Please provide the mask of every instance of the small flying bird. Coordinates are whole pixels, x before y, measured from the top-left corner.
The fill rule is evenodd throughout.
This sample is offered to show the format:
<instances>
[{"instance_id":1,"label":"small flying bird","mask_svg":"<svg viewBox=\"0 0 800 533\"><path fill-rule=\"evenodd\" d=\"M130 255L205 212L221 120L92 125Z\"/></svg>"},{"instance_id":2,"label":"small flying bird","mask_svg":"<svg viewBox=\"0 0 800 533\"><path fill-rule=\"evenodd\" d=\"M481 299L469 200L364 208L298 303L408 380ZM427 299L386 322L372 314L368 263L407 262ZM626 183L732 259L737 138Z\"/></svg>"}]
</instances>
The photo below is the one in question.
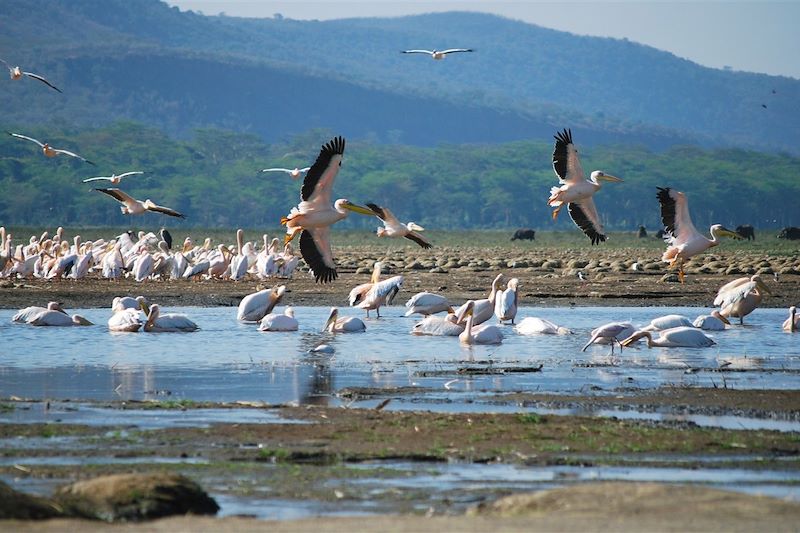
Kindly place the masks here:
<instances>
[{"instance_id":1,"label":"small flying bird","mask_svg":"<svg viewBox=\"0 0 800 533\"><path fill-rule=\"evenodd\" d=\"M401 53L408 54L412 54L416 53L421 54L426 54L435 60L441 60L445 58L447 54L454 53L473 52L473 49L459 48L452 48L454 49L438 50L429 50L419 49L407 50L401 51Z\"/></svg>"},{"instance_id":2,"label":"small flying bird","mask_svg":"<svg viewBox=\"0 0 800 533\"><path fill-rule=\"evenodd\" d=\"M292 169L282 168L268 168L260 170L262 173L269 172L281 172L289 174L293 179L297 179L302 175L309 171L311 167L305 167L303 168L296 168Z\"/></svg>"},{"instance_id":3,"label":"small flying bird","mask_svg":"<svg viewBox=\"0 0 800 533\"><path fill-rule=\"evenodd\" d=\"M81 160L92 165L96 164L75 153L67 150L53 148L47 143L43 143L36 139L23 135L15 133L7 132L11 136L32 142L40 146L42 149L44 155L51 158L61 154L67 155Z\"/></svg>"},{"instance_id":4,"label":"small flying bird","mask_svg":"<svg viewBox=\"0 0 800 533\"><path fill-rule=\"evenodd\" d=\"M8 68L11 80L18 80L22 78L22 76L27 76L33 79L35 79L47 85L62 94L62 91L55 86L42 76L30 72L22 71L18 65L13 67L3 59L0 59L0 63L1 62Z\"/></svg>"},{"instance_id":5,"label":"small flying bird","mask_svg":"<svg viewBox=\"0 0 800 533\"><path fill-rule=\"evenodd\" d=\"M141 214L146 211L157 212L171 216L181 218L187 218L182 214L167 207L157 205L149 199L143 201L137 200L121 190L117 188L112 188L106 189L100 188L95 190L111 196L124 205L120 207L122 213L134 215Z\"/></svg>"},{"instance_id":6,"label":"small flying bird","mask_svg":"<svg viewBox=\"0 0 800 533\"><path fill-rule=\"evenodd\" d=\"M412 222L405 224L401 223L392 213L388 208L381 207L373 203L366 204L379 219L383 222L384 226L377 229L377 237L404 237L415 242L424 249L428 249L432 247L431 243L424 239L418 232L424 231L424 228Z\"/></svg>"},{"instance_id":7,"label":"small flying bird","mask_svg":"<svg viewBox=\"0 0 800 533\"><path fill-rule=\"evenodd\" d=\"M118 175L112 173L112 176L101 176L89 178L82 180L85 183L95 181L106 180L115 185L119 184L123 178L134 175L140 175L145 173L142 171L130 171Z\"/></svg>"},{"instance_id":8,"label":"small flying bird","mask_svg":"<svg viewBox=\"0 0 800 533\"><path fill-rule=\"evenodd\" d=\"M606 236L592 197L601 187L600 181L623 182L621 179L598 170L592 172L590 178L586 180L572 137L571 130L565 129L554 136L556 140L552 160L554 170L559 179L559 186L551 188L551 194L548 200L548 205L556 208L551 215L554 221L565 204L574 223L590 238L592 245L606 241Z\"/></svg>"}]
</instances>

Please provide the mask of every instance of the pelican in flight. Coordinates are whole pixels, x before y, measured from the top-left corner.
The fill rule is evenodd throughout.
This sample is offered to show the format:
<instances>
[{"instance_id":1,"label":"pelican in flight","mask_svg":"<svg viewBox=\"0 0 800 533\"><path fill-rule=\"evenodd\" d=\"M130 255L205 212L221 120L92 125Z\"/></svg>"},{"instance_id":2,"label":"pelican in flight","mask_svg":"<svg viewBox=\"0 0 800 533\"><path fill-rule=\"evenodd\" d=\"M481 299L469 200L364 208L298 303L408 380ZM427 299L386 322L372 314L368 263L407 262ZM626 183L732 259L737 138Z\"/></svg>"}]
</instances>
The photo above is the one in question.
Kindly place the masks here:
<instances>
[{"instance_id":1,"label":"pelican in flight","mask_svg":"<svg viewBox=\"0 0 800 533\"><path fill-rule=\"evenodd\" d=\"M732 281L720 288L714 301L714 305L721 307L719 312L724 318L735 317L740 319L740 324L743 324L743 318L754 311L760 304L763 297L764 293L772 294L770 290L763 281L760 275L757 274L751 277L743 277Z\"/></svg>"},{"instance_id":2,"label":"pelican in flight","mask_svg":"<svg viewBox=\"0 0 800 533\"><path fill-rule=\"evenodd\" d=\"M466 323L463 332L460 333L459 338L461 344L471 345L476 344L501 344L503 339L501 329L494 325L483 325L475 326L473 314L475 302L471 300L466 303L464 311L459 316L459 323L466 317Z\"/></svg>"},{"instance_id":3,"label":"pelican in flight","mask_svg":"<svg viewBox=\"0 0 800 533\"><path fill-rule=\"evenodd\" d=\"M435 60L440 60L444 59L447 55L453 53L457 53L474 52L474 49L460 48L451 48L453 49L439 50L431 50L417 49L407 50L401 51L401 53L408 54L424 54L428 55Z\"/></svg>"},{"instance_id":4,"label":"pelican in flight","mask_svg":"<svg viewBox=\"0 0 800 533\"><path fill-rule=\"evenodd\" d=\"M332 333L344 333L361 332L366 331L366 326L360 318L354 317L338 317L338 309L333 306L322 330Z\"/></svg>"},{"instance_id":5,"label":"pelican in flight","mask_svg":"<svg viewBox=\"0 0 800 533\"><path fill-rule=\"evenodd\" d=\"M789 316L783 324L782 328L784 331L792 333L800 330L800 316L796 316L796 307L792 305L789 309Z\"/></svg>"},{"instance_id":6,"label":"pelican in flight","mask_svg":"<svg viewBox=\"0 0 800 533\"><path fill-rule=\"evenodd\" d=\"M24 71L18 66L13 67L3 59L0 60L7 69L8 67L10 78L13 80L18 80L25 76L26 76L39 81L47 85L62 94L62 91L55 86L42 76L29 72Z\"/></svg>"},{"instance_id":7,"label":"pelican in flight","mask_svg":"<svg viewBox=\"0 0 800 533\"><path fill-rule=\"evenodd\" d=\"M134 215L141 214L147 211L163 213L169 216L181 218L187 218L182 214L167 207L157 205L149 199L143 201L137 200L121 190L117 188L97 188L96 191L106 194L114 198L124 205L120 207L122 213Z\"/></svg>"},{"instance_id":8,"label":"pelican in flight","mask_svg":"<svg viewBox=\"0 0 800 533\"><path fill-rule=\"evenodd\" d=\"M626 339L621 342L621 346L627 346L646 336L648 348L657 347L708 347L716 344L714 340L706 335L702 330L692 327L686 327L685 326L667 329L659 332L659 337L654 339L651 331L638 331Z\"/></svg>"},{"instance_id":9,"label":"pelican in flight","mask_svg":"<svg viewBox=\"0 0 800 533\"><path fill-rule=\"evenodd\" d=\"M55 157L61 154L70 156L81 160L92 165L96 164L73 152L66 150L53 148L47 143L43 143L34 138L19 134L10 132L6 132L10 135L14 137L32 142L40 146L44 155L50 158Z\"/></svg>"},{"instance_id":10,"label":"pelican in flight","mask_svg":"<svg viewBox=\"0 0 800 533\"><path fill-rule=\"evenodd\" d=\"M335 178L340 168L345 147L345 139L339 135L322 146L320 153L305 177L301 191L301 203L280 221L287 226L284 244L289 242L300 232L300 252L315 278L317 282L327 283L336 279L338 275L331 251L329 234L331 225L345 218L350 211L368 215L374 215L368 208L354 204L346 199L339 199L331 206L331 194Z\"/></svg>"},{"instance_id":11,"label":"pelican in flight","mask_svg":"<svg viewBox=\"0 0 800 533\"><path fill-rule=\"evenodd\" d=\"M383 227L377 228L377 237L404 237L415 242L424 249L428 249L432 247L431 243L422 237L418 232L424 231L424 228L412 222L405 224L401 223L392 213L388 208L381 207L373 203L366 204L379 219L383 222Z\"/></svg>"},{"instance_id":12,"label":"pelican in flight","mask_svg":"<svg viewBox=\"0 0 800 533\"><path fill-rule=\"evenodd\" d=\"M586 179L578 156L578 152L573 143L571 130L566 129L553 136L556 140L552 160L554 170L559 179L559 186L551 188L551 194L548 200L548 205L556 208L551 214L554 221L565 204L574 223L590 238L592 245L606 241L606 236L592 197L601 187L601 181L622 182L621 179L598 170L592 172L589 179Z\"/></svg>"},{"instance_id":13,"label":"pelican in flight","mask_svg":"<svg viewBox=\"0 0 800 533\"><path fill-rule=\"evenodd\" d=\"M688 208L688 201L684 193L667 188L657 187L658 191L657 195L661 208L661 217L665 232L665 240L669 246L662 257L662 261L670 263L670 269L677 264L679 268L678 276L682 283L684 279L683 262L691 257L719 244L719 238L724 236L741 239L740 235L717 224L712 225L710 229L711 239L707 238L696 230L691 221Z\"/></svg>"},{"instance_id":14,"label":"pelican in flight","mask_svg":"<svg viewBox=\"0 0 800 533\"><path fill-rule=\"evenodd\" d=\"M294 179L298 179L302 175L309 171L312 167L297 168L292 169L284 168L266 168L261 170L262 173L271 172L282 172L288 174Z\"/></svg>"},{"instance_id":15,"label":"pelican in flight","mask_svg":"<svg viewBox=\"0 0 800 533\"><path fill-rule=\"evenodd\" d=\"M123 178L134 175L140 175L145 173L142 171L130 171L118 175L112 173L112 176L101 176L89 178L82 180L85 183L95 181L106 180L115 185L119 184Z\"/></svg>"}]
</instances>

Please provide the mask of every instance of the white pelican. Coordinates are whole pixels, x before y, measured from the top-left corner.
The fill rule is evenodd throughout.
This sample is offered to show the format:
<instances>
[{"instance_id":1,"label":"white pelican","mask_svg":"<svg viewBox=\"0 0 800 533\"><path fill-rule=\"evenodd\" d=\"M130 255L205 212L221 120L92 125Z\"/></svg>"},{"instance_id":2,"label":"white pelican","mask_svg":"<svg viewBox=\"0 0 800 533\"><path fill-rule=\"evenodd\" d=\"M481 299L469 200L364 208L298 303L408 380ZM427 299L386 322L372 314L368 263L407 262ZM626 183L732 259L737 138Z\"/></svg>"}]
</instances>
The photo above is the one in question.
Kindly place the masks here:
<instances>
[{"instance_id":1,"label":"white pelican","mask_svg":"<svg viewBox=\"0 0 800 533\"><path fill-rule=\"evenodd\" d=\"M115 185L119 184L123 178L134 175L140 175L145 173L142 171L130 171L118 175L112 173L112 176L101 176L89 178L82 180L85 183L95 181L106 180ZM171 245L171 240L169 244Z\"/></svg>"},{"instance_id":2,"label":"white pelican","mask_svg":"<svg viewBox=\"0 0 800 533\"><path fill-rule=\"evenodd\" d=\"M299 231L300 235L300 253L318 282L326 283L335 280L338 276L331 251L329 236L330 226L346 217L349 211L373 216L373 212L364 207L356 205L345 199L339 199L331 206L330 201L333 183L341 165L346 140L339 135L321 147L320 153L305 177L301 191L301 203L280 221L286 225L286 236L284 244L290 242Z\"/></svg>"},{"instance_id":3,"label":"white pelican","mask_svg":"<svg viewBox=\"0 0 800 533\"><path fill-rule=\"evenodd\" d=\"M0 63L1 62L8 68L10 77L13 80L18 80L22 78L22 76L26 76L39 81L47 85L62 94L62 91L55 86L42 76L34 73L24 71L18 66L13 67L3 59L0 59Z\"/></svg>"},{"instance_id":4,"label":"white pelican","mask_svg":"<svg viewBox=\"0 0 800 533\"><path fill-rule=\"evenodd\" d=\"M800 330L800 316L796 316L796 307L792 305L789 309L789 316L783 324L782 328L784 331L792 333Z\"/></svg>"},{"instance_id":5,"label":"white pelican","mask_svg":"<svg viewBox=\"0 0 800 533\"><path fill-rule=\"evenodd\" d=\"M494 309L499 282L504 276L500 272L495 278L492 283L490 292L488 298L484 299L475 300L474 305L473 316L475 325L479 325L488 320L494 315ZM463 317L466 309L467 303L466 303L455 310L456 316Z\"/></svg>"},{"instance_id":6,"label":"white pelican","mask_svg":"<svg viewBox=\"0 0 800 533\"><path fill-rule=\"evenodd\" d=\"M627 330L632 329L629 323L610 323L601 326L592 331L591 338L582 349L581 351L585 351L592 343L604 344L608 343L611 344L611 353L613 354L615 341L619 344L621 349L622 345L618 336L623 332Z\"/></svg>"},{"instance_id":7,"label":"white pelican","mask_svg":"<svg viewBox=\"0 0 800 533\"><path fill-rule=\"evenodd\" d=\"M244 251L243 236L245 232L241 229L237 229L237 254L230 260L230 278L235 281L240 281L246 276L249 266L248 258Z\"/></svg>"},{"instance_id":8,"label":"white pelican","mask_svg":"<svg viewBox=\"0 0 800 533\"><path fill-rule=\"evenodd\" d=\"M677 264L679 268L678 276L682 283L684 278L683 262L691 257L719 244L719 238L724 236L736 238L742 238L738 234L718 224L713 224L710 228L711 239L707 238L696 230L691 221L688 208L688 201L684 193L667 188L657 187L658 191L657 195L661 208L661 217L665 232L664 238L668 245L667 249L662 257L662 261L670 263L670 269Z\"/></svg>"},{"instance_id":9,"label":"white pelican","mask_svg":"<svg viewBox=\"0 0 800 533\"><path fill-rule=\"evenodd\" d=\"M646 326L641 329L644 331L656 331L674 328L677 327L693 327L693 323L689 318L682 315L671 314L655 318Z\"/></svg>"},{"instance_id":10,"label":"white pelican","mask_svg":"<svg viewBox=\"0 0 800 533\"><path fill-rule=\"evenodd\" d=\"M517 333L525 335L536 334L546 334L567 335L573 333L569 329L557 325L547 320L536 317L527 317L514 327Z\"/></svg>"},{"instance_id":11,"label":"white pelican","mask_svg":"<svg viewBox=\"0 0 800 533\"><path fill-rule=\"evenodd\" d=\"M362 332L366 330L366 326L362 320L356 317L338 317L338 308L332 307L329 316L324 325L322 331L327 331L331 333L341 333Z\"/></svg>"},{"instance_id":12,"label":"white pelican","mask_svg":"<svg viewBox=\"0 0 800 533\"><path fill-rule=\"evenodd\" d=\"M305 167L303 168L296 168L292 169L282 168L268 168L260 170L262 173L271 172L281 172L286 173L294 179L298 178L303 174L309 171L311 167Z\"/></svg>"},{"instance_id":13,"label":"white pelican","mask_svg":"<svg viewBox=\"0 0 800 533\"><path fill-rule=\"evenodd\" d=\"M281 285L270 289L265 289L248 295L243 298L238 307L237 314L237 320L248 322L256 322L262 320L280 302L286 291L286 285Z\"/></svg>"},{"instance_id":14,"label":"white pelican","mask_svg":"<svg viewBox=\"0 0 800 533\"><path fill-rule=\"evenodd\" d=\"M428 249L432 247L431 243L421 236L418 232L425 229L411 221L406 224L401 223L392 213L388 208L381 207L373 203L366 204L383 223L383 227L377 228L377 237L404 237L416 243L424 249Z\"/></svg>"},{"instance_id":15,"label":"white pelican","mask_svg":"<svg viewBox=\"0 0 800 533\"><path fill-rule=\"evenodd\" d=\"M185 315L172 313L160 314L160 305L154 304L150 307L144 327L144 331L149 332L191 332L197 330L198 326Z\"/></svg>"},{"instance_id":16,"label":"white pelican","mask_svg":"<svg viewBox=\"0 0 800 533\"><path fill-rule=\"evenodd\" d=\"M736 279L720 288L714 301L714 306L720 306L720 314L726 318L735 317L740 319L740 324L743 324L743 318L752 312L760 305L764 292L771 294L770 290L764 283L760 275L757 274L749 278L745 277Z\"/></svg>"},{"instance_id":17,"label":"white pelican","mask_svg":"<svg viewBox=\"0 0 800 533\"><path fill-rule=\"evenodd\" d=\"M258 328L259 331L297 331L299 326L298 322L294 316L294 311L292 307L287 307L283 313L271 313L263 317Z\"/></svg>"},{"instance_id":18,"label":"white pelican","mask_svg":"<svg viewBox=\"0 0 800 533\"><path fill-rule=\"evenodd\" d=\"M621 342L621 346L627 346L646 336L648 348L657 347L707 347L716 344L715 341L703 333L702 330L692 327L677 327L664 330L658 332L659 337L654 339L650 331L640 331L636 332L628 338Z\"/></svg>"},{"instance_id":19,"label":"white pelican","mask_svg":"<svg viewBox=\"0 0 800 533\"><path fill-rule=\"evenodd\" d=\"M507 283L507 288L497 292L494 309L494 313L500 323L510 320L513 326L517 311L518 294L517 296L519 280L516 278L511 278Z\"/></svg>"},{"instance_id":20,"label":"white pelican","mask_svg":"<svg viewBox=\"0 0 800 533\"><path fill-rule=\"evenodd\" d=\"M145 251L145 252L137 256L132 269L135 281L137 282L141 282L148 278L152 274L154 266L154 258L149 252Z\"/></svg>"},{"instance_id":21,"label":"white pelican","mask_svg":"<svg viewBox=\"0 0 800 533\"><path fill-rule=\"evenodd\" d=\"M90 326L94 324L85 318L77 314L70 316L63 312L56 310L47 310L41 312L32 318L28 323L33 326L54 326L58 327L73 326Z\"/></svg>"},{"instance_id":22,"label":"white pelican","mask_svg":"<svg viewBox=\"0 0 800 533\"><path fill-rule=\"evenodd\" d=\"M102 274L104 278L120 280L124 268L124 260L121 251L121 247L118 241L104 256L102 262Z\"/></svg>"},{"instance_id":23,"label":"white pelican","mask_svg":"<svg viewBox=\"0 0 800 533\"><path fill-rule=\"evenodd\" d=\"M114 313L128 309L139 310L145 311L147 313L148 306L145 297L141 296L134 297L127 296L123 297L113 297L111 309Z\"/></svg>"},{"instance_id":24,"label":"white pelican","mask_svg":"<svg viewBox=\"0 0 800 533\"><path fill-rule=\"evenodd\" d=\"M715 331L721 331L726 329L726 325L730 324L726 317L720 314L718 310L714 310L710 314L698 316L693 322L693 326L702 330Z\"/></svg>"},{"instance_id":25,"label":"white pelican","mask_svg":"<svg viewBox=\"0 0 800 533\"><path fill-rule=\"evenodd\" d=\"M439 50L430 50L420 49L404 50L400 53L409 54L413 54L415 53L428 55L435 60L441 60L445 58L448 54L452 53L456 53L473 52L473 49L463 48L451 48L453 49Z\"/></svg>"},{"instance_id":26,"label":"white pelican","mask_svg":"<svg viewBox=\"0 0 800 533\"><path fill-rule=\"evenodd\" d=\"M478 344L498 344L502 343L503 337L501 330L497 326L491 325L484 325L474 326L474 319L473 314L475 302L471 300L466 303L466 308L461 316L459 316L459 322L466 316L466 322L464 330L459 336L460 343L469 345Z\"/></svg>"},{"instance_id":27,"label":"white pelican","mask_svg":"<svg viewBox=\"0 0 800 533\"><path fill-rule=\"evenodd\" d=\"M144 325L141 319L140 312L136 309L128 308L113 313L113 314L108 321L108 327L110 331L117 332L136 332Z\"/></svg>"},{"instance_id":28,"label":"white pelican","mask_svg":"<svg viewBox=\"0 0 800 533\"><path fill-rule=\"evenodd\" d=\"M81 160L92 165L96 164L75 153L67 150L53 148L47 143L43 143L34 138L19 134L10 132L6 132L11 136L32 142L40 146L44 155L50 158L55 157L61 154L70 156Z\"/></svg>"},{"instance_id":29,"label":"white pelican","mask_svg":"<svg viewBox=\"0 0 800 533\"><path fill-rule=\"evenodd\" d=\"M457 323L458 318L454 312L450 312L447 316L443 317L429 315L415 325L410 333L416 335L443 336L459 336L464 330L466 326L462 323Z\"/></svg>"},{"instance_id":30,"label":"white pelican","mask_svg":"<svg viewBox=\"0 0 800 533\"><path fill-rule=\"evenodd\" d=\"M446 297L440 295L427 292L420 292L415 295L406 302L404 306L408 308L404 316L409 316L416 313L426 316L443 311L447 311L453 313L454 311Z\"/></svg>"},{"instance_id":31,"label":"white pelican","mask_svg":"<svg viewBox=\"0 0 800 533\"><path fill-rule=\"evenodd\" d=\"M335 353L334 347L327 344L321 344L317 346L308 350L308 353L331 354Z\"/></svg>"},{"instance_id":32,"label":"white pelican","mask_svg":"<svg viewBox=\"0 0 800 533\"><path fill-rule=\"evenodd\" d=\"M370 310L375 310L379 319L380 315L379 309L382 305L386 304L390 305L394 298L401 288L404 281L403 276L395 276L380 282L380 275L382 267L382 262L376 262L373 271L370 282L358 286L351 290L348 299L350 307L357 307L366 311L368 318Z\"/></svg>"},{"instance_id":33,"label":"white pelican","mask_svg":"<svg viewBox=\"0 0 800 533\"><path fill-rule=\"evenodd\" d=\"M97 188L96 191L106 194L114 198L124 205L120 207L123 214L129 214L134 215L141 214L147 211L162 213L171 216L181 218L186 218L184 215L172 209L155 204L149 198L144 201L137 200L121 190L117 188Z\"/></svg>"},{"instance_id":34,"label":"white pelican","mask_svg":"<svg viewBox=\"0 0 800 533\"><path fill-rule=\"evenodd\" d=\"M12 322L17 322L26 323L33 319L34 317L42 312L50 310L57 311L66 314L59 302L50 301L46 307L32 306L27 307L20 310L12 317Z\"/></svg>"},{"instance_id":35,"label":"white pelican","mask_svg":"<svg viewBox=\"0 0 800 533\"><path fill-rule=\"evenodd\" d=\"M572 140L571 130L565 130L554 135L556 140L552 160L554 170L559 179L559 186L551 188L551 194L548 200L548 205L556 208L551 215L554 221L565 204L574 223L590 238L592 245L606 241L606 236L592 197L601 187L600 181L623 182L620 178L606 174L602 171L596 170L591 173L590 179L586 179L579 159L577 150Z\"/></svg>"}]
</instances>

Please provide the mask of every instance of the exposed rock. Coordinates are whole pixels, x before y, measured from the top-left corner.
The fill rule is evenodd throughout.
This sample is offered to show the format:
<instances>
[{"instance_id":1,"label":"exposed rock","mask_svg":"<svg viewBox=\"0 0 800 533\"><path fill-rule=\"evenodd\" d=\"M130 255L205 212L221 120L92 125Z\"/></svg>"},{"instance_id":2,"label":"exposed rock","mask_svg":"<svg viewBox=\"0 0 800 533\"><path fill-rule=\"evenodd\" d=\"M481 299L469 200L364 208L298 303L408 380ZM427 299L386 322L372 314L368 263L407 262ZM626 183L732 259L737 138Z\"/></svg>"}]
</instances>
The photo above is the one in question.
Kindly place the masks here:
<instances>
[{"instance_id":1,"label":"exposed rock","mask_svg":"<svg viewBox=\"0 0 800 533\"><path fill-rule=\"evenodd\" d=\"M40 520L61 517L65 516L61 507L53 501L36 496L23 493L15 490L8 485L0 481L0 519Z\"/></svg>"},{"instance_id":2,"label":"exposed rock","mask_svg":"<svg viewBox=\"0 0 800 533\"><path fill-rule=\"evenodd\" d=\"M666 274L660 278L659 282L664 283L679 283L680 281L679 277L677 273L668 273Z\"/></svg>"}]
</instances>

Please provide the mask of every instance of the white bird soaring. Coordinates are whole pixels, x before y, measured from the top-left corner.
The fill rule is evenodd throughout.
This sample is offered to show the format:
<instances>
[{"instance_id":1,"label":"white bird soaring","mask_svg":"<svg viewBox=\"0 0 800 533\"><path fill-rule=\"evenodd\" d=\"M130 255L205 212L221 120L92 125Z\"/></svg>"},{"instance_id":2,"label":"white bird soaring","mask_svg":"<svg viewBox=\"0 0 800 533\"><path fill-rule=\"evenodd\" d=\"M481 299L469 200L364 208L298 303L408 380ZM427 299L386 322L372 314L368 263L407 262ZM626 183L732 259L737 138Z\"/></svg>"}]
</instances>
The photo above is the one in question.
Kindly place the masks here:
<instances>
[{"instance_id":1,"label":"white bird soaring","mask_svg":"<svg viewBox=\"0 0 800 533\"><path fill-rule=\"evenodd\" d=\"M542 319L538 317L526 317L514 327L516 332L523 335L540 334L566 335L573 333L569 329L558 325L545 319Z\"/></svg>"},{"instance_id":2,"label":"white bird soaring","mask_svg":"<svg viewBox=\"0 0 800 533\"><path fill-rule=\"evenodd\" d=\"M454 311L446 297L440 295L427 292L421 292L416 294L405 303L406 311L405 316L409 316L416 313L426 316L434 314L439 312L446 311L453 313Z\"/></svg>"},{"instance_id":3,"label":"white bird soaring","mask_svg":"<svg viewBox=\"0 0 800 533\"><path fill-rule=\"evenodd\" d=\"M373 203L366 204L383 223L383 227L377 228L377 237L404 237L416 243L424 249L428 249L432 247L431 243L421 236L418 232L425 229L411 221L406 224L401 223L392 213L388 208L381 207Z\"/></svg>"},{"instance_id":4,"label":"white bird soaring","mask_svg":"<svg viewBox=\"0 0 800 533\"><path fill-rule=\"evenodd\" d=\"M301 203L286 216L282 218L281 223L286 225L286 235L284 244L289 242L300 232L300 253L317 281L325 283L335 280L338 276L330 245L330 226L346 217L349 211L373 216L372 210L356 205L345 199L339 199L331 206L331 193L335 178L340 168L345 147L345 139L340 136L334 138L322 147L319 155L305 177L301 191Z\"/></svg>"},{"instance_id":5,"label":"white bird soaring","mask_svg":"<svg viewBox=\"0 0 800 533\"><path fill-rule=\"evenodd\" d=\"M668 245L667 249L662 256L662 261L668 262L671 269L677 264L679 268L678 276L682 283L684 279L683 262L691 257L719 244L719 238L724 236L741 239L740 235L718 224L714 224L710 228L711 239L707 238L696 230L692 223L688 209L688 201L684 193L667 188L657 187L658 191L657 195L661 210L661 217L665 232L664 238Z\"/></svg>"},{"instance_id":6,"label":"white bird soaring","mask_svg":"<svg viewBox=\"0 0 800 533\"><path fill-rule=\"evenodd\" d=\"M266 168L261 170L262 173L271 172L281 172L289 174L293 179L298 179L302 175L310 170L311 167L305 167L303 168L296 168L292 169L284 168Z\"/></svg>"},{"instance_id":7,"label":"white bird soaring","mask_svg":"<svg viewBox=\"0 0 800 533\"><path fill-rule=\"evenodd\" d=\"M702 330L692 327L677 327L664 330L658 332L659 337L654 339L651 331L638 331L626 339L621 342L621 346L628 346L641 338L646 337L648 348L657 347L707 347L716 344L714 340L704 334Z\"/></svg>"},{"instance_id":8,"label":"white bird soaring","mask_svg":"<svg viewBox=\"0 0 800 533\"><path fill-rule=\"evenodd\" d=\"M20 80L24 76L26 76L39 81L47 85L61 94L62 91L42 76L34 73L24 71L18 66L13 67L3 59L0 60L9 71L10 78L13 80Z\"/></svg>"},{"instance_id":9,"label":"white bird soaring","mask_svg":"<svg viewBox=\"0 0 800 533\"><path fill-rule=\"evenodd\" d=\"M332 333L349 333L366 331L366 326L362 320L356 317L338 317L338 309L333 306L322 330Z\"/></svg>"},{"instance_id":10,"label":"white bird soaring","mask_svg":"<svg viewBox=\"0 0 800 533\"><path fill-rule=\"evenodd\" d=\"M110 196L123 204L120 208L123 214L139 215L148 211L162 213L172 217L183 218L187 218L182 214L167 207L157 205L149 199L143 201L137 200L121 190L117 188L99 188L95 191L101 192Z\"/></svg>"},{"instance_id":11,"label":"white bird soaring","mask_svg":"<svg viewBox=\"0 0 800 533\"><path fill-rule=\"evenodd\" d=\"M428 55L435 60L440 60L444 59L447 55L453 53L457 53L474 52L474 49L462 48L451 48L453 49L439 50L430 50L420 49L404 50L400 53L409 54L424 54Z\"/></svg>"},{"instance_id":12,"label":"white bird soaring","mask_svg":"<svg viewBox=\"0 0 800 533\"><path fill-rule=\"evenodd\" d=\"M76 158L95 166L95 163L73 152L66 150L53 148L47 143L43 143L36 139L31 137L11 132L6 132L10 135L14 137L32 142L40 146L44 155L50 158L55 157L62 154Z\"/></svg>"},{"instance_id":13,"label":"white bird soaring","mask_svg":"<svg viewBox=\"0 0 800 533\"><path fill-rule=\"evenodd\" d=\"M113 173L111 176L101 176L93 177L82 180L84 183L88 182L106 180L115 185L119 184L121 180L129 176L145 174L143 171L130 171L118 175Z\"/></svg>"},{"instance_id":14,"label":"white bird soaring","mask_svg":"<svg viewBox=\"0 0 800 533\"><path fill-rule=\"evenodd\" d=\"M561 209L567 205L570 216L575 224L590 238L592 245L606 241L606 236L592 197L601 187L600 181L623 182L621 179L598 170L592 171L590 179L586 179L572 138L571 131L566 129L554 135L556 140L552 160L554 170L559 179L559 186L551 188L551 194L548 200L548 205L556 208L552 214L552 219L556 219Z\"/></svg>"}]
</instances>

